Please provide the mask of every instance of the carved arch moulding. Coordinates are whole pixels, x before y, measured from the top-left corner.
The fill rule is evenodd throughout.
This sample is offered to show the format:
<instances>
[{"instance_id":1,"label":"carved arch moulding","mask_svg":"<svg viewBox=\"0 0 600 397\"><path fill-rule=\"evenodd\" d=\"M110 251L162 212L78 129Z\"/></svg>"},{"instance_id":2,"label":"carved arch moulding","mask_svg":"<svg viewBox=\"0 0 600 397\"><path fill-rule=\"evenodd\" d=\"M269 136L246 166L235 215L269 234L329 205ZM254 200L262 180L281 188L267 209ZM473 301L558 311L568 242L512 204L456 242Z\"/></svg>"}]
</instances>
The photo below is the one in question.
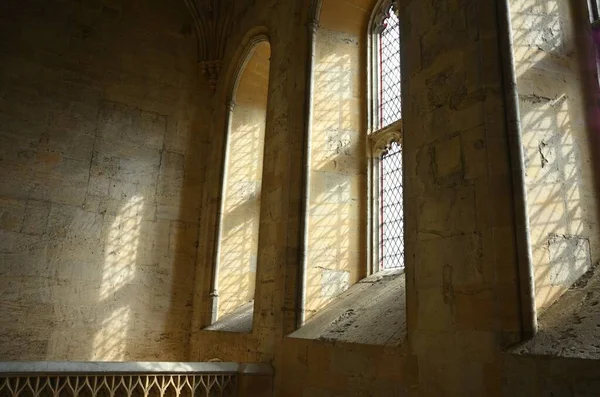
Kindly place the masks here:
<instances>
[{"instance_id":1,"label":"carved arch moulding","mask_svg":"<svg viewBox=\"0 0 600 397\"><path fill-rule=\"evenodd\" d=\"M233 24L233 19L235 0L184 0L185 4L191 15L198 40L198 45L199 67L202 73L207 77L210 89L215 92L221 68L227 40Z\"/></svg>"},{"instance_id":2,"label":"carved arch moulding","mask_svg":"<svg viewBox=\"0 0 600 397\"><path fill-rule=\"evenodd\" d=\"M375 157L379 157L382 153L386 151L393 142L402 143L402 121L400 120L391 125L375 133L370 136L372 155Z\"/></svg>"}]
</instances>

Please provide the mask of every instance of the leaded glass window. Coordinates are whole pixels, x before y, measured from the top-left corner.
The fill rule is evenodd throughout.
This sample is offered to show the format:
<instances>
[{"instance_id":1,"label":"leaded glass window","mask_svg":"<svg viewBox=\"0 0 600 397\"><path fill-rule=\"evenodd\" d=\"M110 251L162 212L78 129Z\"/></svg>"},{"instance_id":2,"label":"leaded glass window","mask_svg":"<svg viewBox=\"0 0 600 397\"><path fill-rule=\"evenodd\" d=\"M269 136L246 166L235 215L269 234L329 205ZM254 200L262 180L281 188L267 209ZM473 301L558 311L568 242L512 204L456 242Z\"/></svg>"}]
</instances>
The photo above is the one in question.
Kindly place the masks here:
<instances>
[{"instance_id":1,"label":"leaded glass window","mask_svg":"<svg viewBox=\"0 0 600 397\"><path fill-rule=\"evenodd\" d=\"M403 194L402 171L402 148L400 144L396 142L392 142L381 156L380 161L380 245L380 268L384 270L389 269L404 268L404 228L403 205L402 194Z\"/></svg>"},{"instance_id":2,"label":"leaded glass window","mask_svg":"<svg viewBox=\"0 0 600 397\"><path fill-rule=\"evenodd\" d=\"M372 114L370 139L372 144L372 159L371 163L373 179L372 190L372 226L373 270L404 269L404 233L402 169L401 84L401 51L399 19L394 5L391 0L385 0L374 16L372 50L371 57L373 74L372 87Z\"/></svg>"},{"instance_id":3,"label":"leaded glass window","mask_svg":"<svg viewBox=\"0 0 600 397\"><path fill-rule=\"evenodd\" d=\"M401 118L401 100L400 41L400 28L398 18L390 6L385 12L381 27L379 28L378 47L379 54L378 59L379 90L378 107L378 122L379 128L386 127Z\"/></svg>"}]
</instances>

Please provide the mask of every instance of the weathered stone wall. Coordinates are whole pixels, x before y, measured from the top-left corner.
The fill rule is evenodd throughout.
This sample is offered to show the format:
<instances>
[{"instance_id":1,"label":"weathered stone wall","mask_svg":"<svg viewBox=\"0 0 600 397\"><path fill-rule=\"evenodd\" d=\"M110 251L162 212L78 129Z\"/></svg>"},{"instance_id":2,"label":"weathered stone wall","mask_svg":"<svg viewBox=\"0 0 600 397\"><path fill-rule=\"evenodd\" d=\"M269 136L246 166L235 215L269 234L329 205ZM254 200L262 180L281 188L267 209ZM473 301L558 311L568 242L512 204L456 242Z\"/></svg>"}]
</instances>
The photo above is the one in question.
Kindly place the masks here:
<instances>
[{"instance_id":1,"label":"weathered stone wall","mask_svg":"<svg viewBox=\"0 0 600 397\"><path fill-rule=\"evenodd\" d=\"M600 383L598 379L598 372L600 368L599 360L571 359L552 357L502 355L497 368L500 372L494 379L494 386L498 391L496 395L505 397L516 396L546 396L569 397L580 397L595 396L600 393Z\"/></svg>"},{"instance_id":2,"label":"weathered stone wall","mask_svg":"<svg viewBox=\"0 0 600 397\"><path fill-rule=\"evenodd\" d=\"M290 397L317 396L400 396L407 395L417 378L417 367L415 358L402 357L400 348L369 345L350 344L339 342L334 343L325 341L285 338L283 344L285 360L280 369L285 380L275 395Z\"/></svg>"},{"instance_id":3,"label":"weathered stone wall","mask_svg":"<svg viewBox=\"0 0 600 397\"><path fill-rule=\"evenodd\" d=\"M304 78L306 46L306 28L300 20L301 11L299 2L279 2L271 0L253 2L238 2L237 18L227 43L223 70L214 99L215 109L210 137L211 150L205 161L213 166L207 167L204 195L202 199L203 215L201 228L194 307L194 315L189 358L194 361L216 358L226 361L270 361L274 359L283 334L294 330L296 311L296 279L300 256L300 233L302 185L302 165L304 118ZM255 301L252 334L231 334L203 330L210 321L210 276L214 263L214 244L219 193L220 166L224 150L226 104L235 78L235 68L244 56L244 50L255 37L267 34L271 48L270 68L263 165Z\"/></svg>"},{"instance_id":4,"label":"weathered stone wall","mask_svg":"<svg viewBox=\"0 0 600 397\"><path fill-rule=\"evenodd\" d=\"M412 355L417 355L419 392L423 396L457 395L498 395L494 384L496 355L502 345L518 340L520 328L514 218L507 127L505 123L499 37L496 3L469 0L424 2L413 0L400 9L405 65L403 92L405 199L405 234L407 274L408 337Z\"/></svg>"},{"instance_id":5,"label":"weathered stone wall","mask_svg":"<svg viewBox=\"0 0 600 397\"><path fill-rule=\"evenodd\" d=\"M540 309L547 308L599 259L599 235L591 158L585 121L585 110L575 32L577 25L572 18L569 0L544 1L511 1L512 38L514 43L515 69L519 94L523 145L526 156L526 174L532 250L535 272L536 306Z\"/></svg>"},{"instance_id":6,"label":"weathered stone wall","mask_svg":"<svg viewBox=\"0 0 600 397\"><path fill-rule=\"evenodd\" d=\"M228 144L228 162L225 178L225 190L220 247L218 291L219 297L219 316L225 315L254 299L255 289L261 189L263 156L269 70L270 45L266 42L260 42L256 47L244 70L235 93L235 106L232 113L231 128Z\"/></svg>"},{"instance_id":7,"label":"weathered stone wall","mask_svg":"<svg viewBox=\"0 0 600 397\"><path fill-rule=\"evenodd\" d=\"M337 32L322 28L317 31L315 49L313 116L311 139L311 158L308 238L308 255L306 281L306 319L308 319L336 296L361 279L366 275L365 254L364 250L366 218L362 215L366 206L366 161L365 152L366 134L364 120L366 93L363 89L362 72L366 65L362 51L367 38L344 32Z\"/></svg>"},{"instance_id":8,"label":"weathered stone wall","mask_svg":"<svg viewBox=\"0 0 600 397\"><path fill-rule=\"evenodd\" d=\"M203 112L207 105L198 94L196 41L185 6L167 1L23 1L2 3L0 19L0 360L180 360L186 358L203 168L201 160ZM192 127L197 116L201 122Z\"/></svg>"}]
</instances>

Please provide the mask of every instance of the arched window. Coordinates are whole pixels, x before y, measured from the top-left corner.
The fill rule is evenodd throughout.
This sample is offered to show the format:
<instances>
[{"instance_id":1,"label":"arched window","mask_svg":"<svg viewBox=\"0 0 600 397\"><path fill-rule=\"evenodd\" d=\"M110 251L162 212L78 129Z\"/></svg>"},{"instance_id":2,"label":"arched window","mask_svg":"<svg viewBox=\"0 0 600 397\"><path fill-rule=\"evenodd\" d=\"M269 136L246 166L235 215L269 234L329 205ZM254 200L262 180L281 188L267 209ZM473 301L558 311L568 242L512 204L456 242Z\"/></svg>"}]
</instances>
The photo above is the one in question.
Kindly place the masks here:
<instances>
[{"instance_id":1,"label":"arched window","mask_svg":"<svg viewBox=\"0 0 600 397\"><path fill-rule=\"evenodd\" d=\"M401 86L400 53L400 29L398 17L392 9L392 5L388 5L386 9L382 10L381 19L376 29L376 49L377 53L376 64L378 89L377 96L377 122L378 128L383 128L397 121L401 118Z\"/></svg>"},{"instance_id":2,"label":"arched window","mask_svg":"<svg viewBox=\"0 0 600 397\"><path fill-rule=\"evenodd\" d=\"M370 135L371 149L371 197L372 263L372 271L404 268L404 233L402 187L402 145L401 104L401 67L400 27L394 4L389 0L383 2L375 12L372 22L371 61L372 78L371 85L371 131Z\"/></svg>"},{"instance_id":3,"label":"arched window","mask_svg":"<svg viewBox=\"0 0 600 397\"><path fill-rule=\"evenodd\" d=\"M250 331L251 327L256 281L263 159L270 64L270 43L260 36L249 50L242 62L228 107L228 134L224 168L223 188L219 226L218 247L211 294L213 301L212 325L206 329L212 330L239 331Z\"/></svg>"},{"instance_id":4,"label":"arched window","mask_svg":"<svg viewBox=\"0 0 600 397\"><path fill-rule=\"evenodd\" d=\"M315 20L309 20L311 57L313 61L309 92L310 120L307 124L305 237L306 250L302 285L300 329L291 335L301 338L337 340L350 343L395 344L406 337L405 277L402 271L389 272L385 286L379 282L380 276L371 274L380 270L379 257L384 258L385 268L403 268L402 248L394 247L395 242L402 244L402 219L401 164L402 152L400 134L400 55L398 18L392 14L391 0L365 0L360 7L345 0L314 0ZM369 320L381 316L392 319L397 328ZM385 305L379 297L385 296Z\"/></svg>"}]
</instances>

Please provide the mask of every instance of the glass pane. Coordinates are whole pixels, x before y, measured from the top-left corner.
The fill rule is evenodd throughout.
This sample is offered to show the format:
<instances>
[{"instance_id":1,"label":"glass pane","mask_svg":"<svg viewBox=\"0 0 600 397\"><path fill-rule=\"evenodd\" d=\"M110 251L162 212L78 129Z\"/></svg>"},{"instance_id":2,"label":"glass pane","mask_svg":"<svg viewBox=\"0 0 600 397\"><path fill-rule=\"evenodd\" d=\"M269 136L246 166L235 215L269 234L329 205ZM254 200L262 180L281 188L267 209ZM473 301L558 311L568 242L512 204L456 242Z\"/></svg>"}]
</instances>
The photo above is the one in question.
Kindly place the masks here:
<instances>
[{"instance_id":1,"label":"glass pane","mask_svg":"<svg viewBox=\"0 0 600 397\"><path fill-rule=\"evenodd\" d=\"M400 32L398 16L390 9L384 21L384 28L379 36L380 65L379 70L379 128L382 128L400 119L401 117L401 81L400 58Z\"/></svg>"},{"instance_id":2,"label":"glass pane","mask_svg":"<svg viewBox=\"0 0 600 397\"><path fill-rule=\"evenodd\" d=\"M400 144L393 142L388 149L381 157L381 184L380 201L381 205L380 212L380 239L381 269L389 269L404 268L403 214L403 205L402 196L403 192L402 177L402 148Z\"/></svg>"}]
</instances>

